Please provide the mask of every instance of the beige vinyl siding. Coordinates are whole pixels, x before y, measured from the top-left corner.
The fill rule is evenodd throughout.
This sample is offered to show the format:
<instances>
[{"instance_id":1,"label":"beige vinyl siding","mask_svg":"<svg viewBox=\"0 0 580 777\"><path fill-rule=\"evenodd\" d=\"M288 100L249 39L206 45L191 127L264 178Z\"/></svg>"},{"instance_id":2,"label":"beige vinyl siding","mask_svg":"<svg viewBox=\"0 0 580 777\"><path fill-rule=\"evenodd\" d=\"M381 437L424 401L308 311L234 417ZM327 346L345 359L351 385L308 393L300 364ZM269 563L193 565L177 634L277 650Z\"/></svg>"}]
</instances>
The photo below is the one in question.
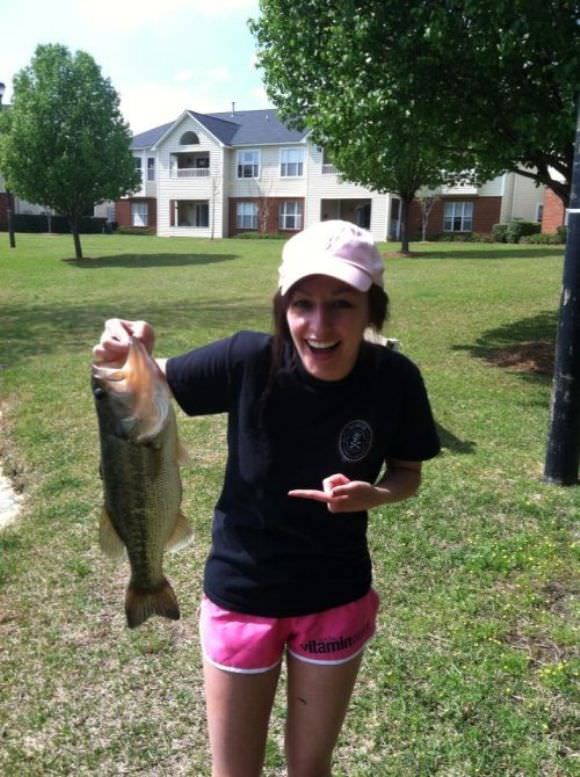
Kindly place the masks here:
<instances>
[{"instance_id":1,"label":"beige vinyl siding","mask_svg":"<svg viewBox=\"0 0 580 777\"><path fill-rule=\"evenodd\" d=\"M252 198L259 197L271 197L284 198L305 197L307 188L306 165L307 159L306 148L304 154L304 173L302 177L290 178L280 177L280 149L293 147L289 145L283 146L257 146L230 150L228 154L228 196L237 198L244 197ZM258 178L238 179L237 170L238 150L258 150L260 154L260 169ZM305 148L301 145L296 147Z\"/></svg>"},{"instance_id":2,"label":"beige vinyl siding","mask_svg":"<svg viewBox=\"0 0 580 777\"><path fill-rule=\"evenodd\" d=\"M322 150L314 144L309 142L307 157L308 194L305 206L305 227L321 220L321 209L323 200L371 200L371 221L370 230L376 240L385 240L387 229L387 195L378 193L357 184L342 180L339 175L322 173Z\"/></svg>"},{"instance_id":3,"label":"beige vinyl siding","mask_svg":"<svg viewBox=\"0 0 580 777\"><path fill-rule=\"evenodd\" d=\"M510 173L505 175L508 180L506 187L506 195L502 204L501 217L503 223L512 219L522 219L528 221L536 221L537 213L537 206L543 202L543 189L536 186L533 180L515 173Z\"/></svg>"},{"instance_id":4,"label":"beige vinyl siding","mask_svg":"<svg viewBox=\"0 0 580 777\"><path fill-rule=\"evenodd\" d=\"M166 236L212 237L212 219L214 224L213 237L224 237L224 213L223 150L218 141L214 138L199 124L190 117L186 117L164 140L157 156L158 226L158 235ZM177 200L208 201L210 225L206 228L171 225L170 203ZM210 163L208 176L187 178L173 178L171 161L172 154L189 152L195 153L208 151ZM187 130L195 132L199 140L199 144L185 146L180 144L180 139Z\"/></svg>"}]
</instances>

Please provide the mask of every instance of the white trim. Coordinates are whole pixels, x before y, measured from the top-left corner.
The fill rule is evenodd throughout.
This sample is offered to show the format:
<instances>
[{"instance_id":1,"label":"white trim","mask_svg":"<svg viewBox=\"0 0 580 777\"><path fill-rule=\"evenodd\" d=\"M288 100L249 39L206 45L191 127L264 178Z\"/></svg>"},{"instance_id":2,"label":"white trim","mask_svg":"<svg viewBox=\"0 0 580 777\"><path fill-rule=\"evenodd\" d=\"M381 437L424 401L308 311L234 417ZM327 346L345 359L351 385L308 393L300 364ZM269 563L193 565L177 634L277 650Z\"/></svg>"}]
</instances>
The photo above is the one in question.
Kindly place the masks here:
<instances>
[{"instance_id":1,"label":"white trim","mask_svg":"<svg viewBox=\"0 0 580 777\"><path fill-rule=\"evenodd\" d=\"M267 143L263 143L255 144L257 143L248 144L250 143L242 144L232 144L228 147L234 150L241 148L255 148L257 144L260 147L278 147L293 146L298 145L306 147L307 143L303 140L298 141L274 142Z\"/></svg>"},{"instance_id":2,"label":"white trim","mask_svg":"<svg viewBox=\"0 0 580 777\"><path fill-rule=\"evenodd\" d=\"M254 146L250 146L243 150L236 150L235 165L236 181L242 181L261 180L262 174L262 159L261 148ZM239 169L240 165L244 166L250 163L244 162L240 163L239 158L241 153L247 153L251 151L256 152L257 156L257 162L258 172L257 176L239 176Z\"/></svg>"},{"instance_id":3,"label":"white trim","mask_svg":"<svg viewBox=\"0 0 580 777\"><path fill-rule=\"evenodd\" d=\"M306 156L306 150L304 147L301 162L285 162L286 165L293 164L302 164L302 173L299 175L282 175L282 156L285 151L292 151L301 148L299 147L285 147L280 147L278 157L278 178L283 181L290 180L301 180L305 178Z\"/></svg>"},{"instance_id":4,"label":"white trim","mask_svg":"<svg viewBox=\"0 0 580 777\"><path fill-rule=\"evenodd\" d=\"M276 663L269 667L254 669L245 669L234 667L232 667L218 663L210 658L202 645L202 651L203 657L208 663L217 668L224 671L237 674L242 674L251 675L265 673L271 671L278 666L279 666L283 658L282 656Z\"/></svg>"},{"instance_id":5,"label":"white trim","mask_svg":"<svg viewBox=\"0 0 580 777\"><path fill-rule=\"evenodd\" d=\"M159 146L166 138L170 133L174 131L183 120L187 117L191 119L198 126L210 136L217 144L223 148L227 146L218 138L200 121L188 111L184 111L157 141L151 147L151 149L157 151Z\"/></svg>"}]
</instances>

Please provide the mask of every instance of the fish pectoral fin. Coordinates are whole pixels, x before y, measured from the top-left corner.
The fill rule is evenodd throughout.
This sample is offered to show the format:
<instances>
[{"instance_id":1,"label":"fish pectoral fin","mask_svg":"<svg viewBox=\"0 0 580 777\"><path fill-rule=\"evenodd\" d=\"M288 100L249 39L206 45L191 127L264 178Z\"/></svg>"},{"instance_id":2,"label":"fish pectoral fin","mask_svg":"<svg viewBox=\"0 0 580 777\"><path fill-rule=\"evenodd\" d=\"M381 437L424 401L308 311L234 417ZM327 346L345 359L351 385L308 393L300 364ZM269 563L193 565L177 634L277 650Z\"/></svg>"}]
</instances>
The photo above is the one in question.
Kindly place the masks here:
<instances>
[{"instance_id":1,"label":"fish pectoral fin","mask_svg":"<svg viewBox=\"0 0 580 777\"><path fill-rule=\"evenodd\" d=\"M190 463L190 457L188 452L180 440L178 438L177 442L176 453L176 460L179 465L186 465Z\"/></svg>"},{"instance_id":2,"label":"fish pectoral fin","mask_svg":"<svg viewBox=\"0 0 580 777\"><path fill-rule=\"evenodd\" d=\"M102 552L110 558L117 560L123 558L125 551L125 547L122 541L114 527L106 507L102 507L99 524L99 542Z\"/></svg>"},{"instance_id":3,"label":"fish pectoral fin","mask_svg":"<svg viewBox=\"0 0 580 777\"><path fill-rule=\"evenodd\" d=\"M130 582L126 596L125 607L128 627L132 629L142 624L150 617L155 614L177 621L180 617L179 606L174 592L169 582L164 577L161 584L154 589L150 590L139 589Z\"/></svg>"},{"instance_id":4,"label":"fish pectoral fin","mask_svg":"<svg viewBox=\"0 0 580 777\"><path fill-rule=\"evenodd\" d=\"M174 529L166 544L165 549L171 552L179 550L187 546L191 541L193 537L193 530L187 518L179 511Z\"/></svg>"}]
</instances>

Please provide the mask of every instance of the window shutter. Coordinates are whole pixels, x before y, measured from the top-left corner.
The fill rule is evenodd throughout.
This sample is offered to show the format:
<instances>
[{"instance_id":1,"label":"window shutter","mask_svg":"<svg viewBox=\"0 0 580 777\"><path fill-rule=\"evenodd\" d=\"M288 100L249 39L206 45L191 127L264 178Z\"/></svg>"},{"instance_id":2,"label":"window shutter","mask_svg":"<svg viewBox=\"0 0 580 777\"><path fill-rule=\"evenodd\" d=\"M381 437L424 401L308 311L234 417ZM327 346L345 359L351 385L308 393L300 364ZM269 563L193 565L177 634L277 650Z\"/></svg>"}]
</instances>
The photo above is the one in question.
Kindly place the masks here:
<instances>
[{"instance_id":1,"label":"window shutter","mask_svg":"<svg viewBox=\"0 0 580 777\"><path fill-rule=\"evenodd\" d=\"M169 203L170 221L170 226L175 226L175 201L170 199Z\"/></svg>"}]
</instances>

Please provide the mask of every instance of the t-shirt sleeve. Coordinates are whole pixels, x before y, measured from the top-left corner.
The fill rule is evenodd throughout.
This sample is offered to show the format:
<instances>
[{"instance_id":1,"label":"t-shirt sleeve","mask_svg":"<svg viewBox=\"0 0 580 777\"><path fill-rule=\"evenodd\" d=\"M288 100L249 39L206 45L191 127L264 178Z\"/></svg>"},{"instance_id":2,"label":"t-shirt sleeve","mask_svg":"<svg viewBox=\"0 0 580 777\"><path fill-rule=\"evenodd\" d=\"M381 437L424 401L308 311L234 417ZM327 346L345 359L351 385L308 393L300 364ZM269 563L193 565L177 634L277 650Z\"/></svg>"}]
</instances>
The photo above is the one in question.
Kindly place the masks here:
<instances>
[{"instance_id":1,"label":"t-shirt sleeve","mask_svg":"<svg viewBox=\"0 0 580 777\"><path fill-rule=\"evenodd\" d=\"M230 358L232 337L199 348L168 360L166 366L167 380L174 397L184 412L190 415L199 415L226 412L229 406L231 377Z\"/></svg>"},{"instance_id":2,"label":"t-shirt sleeve","mask_svg":"<svg viewBox=\"0 0 580 777\"><path fill-rule=\"evenodd\" d=\"M431 459L440 452L440 442L424 382L419 370L411 361L406 360L404 375L401 386L399 410L394 433L389 443L386 457L409 461L421 461Z\"/></svg>"}]
</instances>

